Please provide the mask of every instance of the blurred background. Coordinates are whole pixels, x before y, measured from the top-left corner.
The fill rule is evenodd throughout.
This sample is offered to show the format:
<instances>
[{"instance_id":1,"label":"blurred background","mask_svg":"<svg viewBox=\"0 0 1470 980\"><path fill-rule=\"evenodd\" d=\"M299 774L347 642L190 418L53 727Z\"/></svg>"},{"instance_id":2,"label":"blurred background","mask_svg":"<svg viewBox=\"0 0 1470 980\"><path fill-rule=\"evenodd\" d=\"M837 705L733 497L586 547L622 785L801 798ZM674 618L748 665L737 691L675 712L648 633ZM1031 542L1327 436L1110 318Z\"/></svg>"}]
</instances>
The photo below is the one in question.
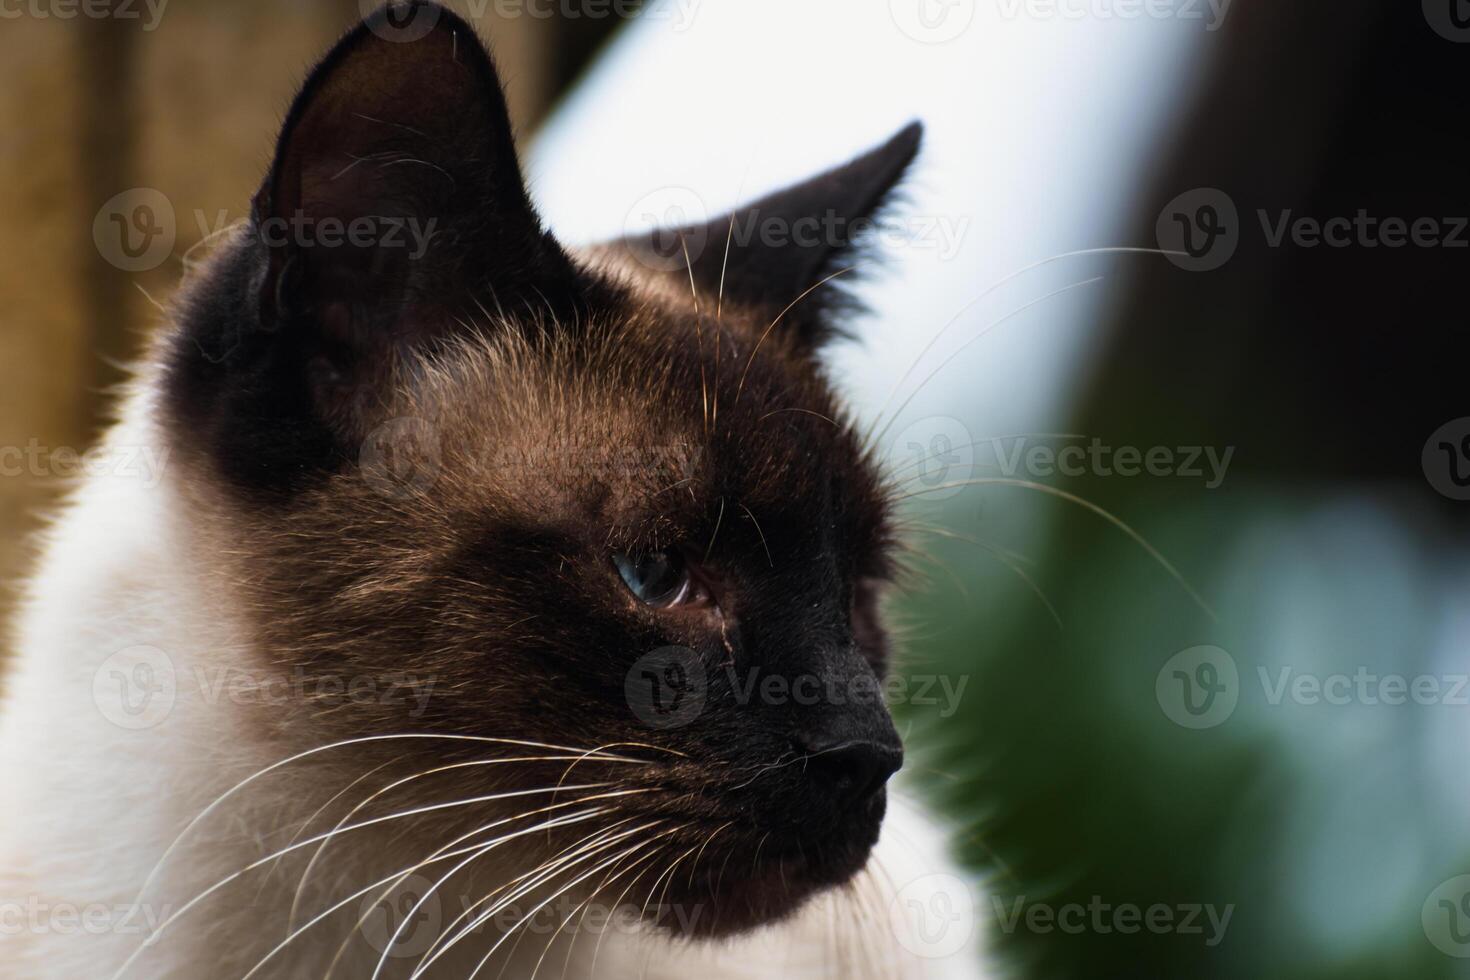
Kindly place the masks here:
<instances>
[{"instance_id":1,"label":"blurred background","mask_svg":"<svg viewBox=\"0 0 1470 980\"><path fill-rule=\"evenodd\" d=\"M534 195L554 230L571 244L698 218L840 161L918 117L927 144L900 206L883 222L861 290L871 309L832 368L908 495L904 512L916 576L892 612L908 640L896 708L908 733L910 790L948 817L971 878L931 912L936 957L977 918L1004 973L1021 977L1470 977L1470 396L1465 285L1470 282L1470 3L1458 0L950 0L455 0L491 43L505 77ZM288 100L314 57L362 11L354 0L25 1L0 8L0 572L8 611L32 534L106 421L110 396L207 238L245 216Z\"/></svg>"}]
</instances>

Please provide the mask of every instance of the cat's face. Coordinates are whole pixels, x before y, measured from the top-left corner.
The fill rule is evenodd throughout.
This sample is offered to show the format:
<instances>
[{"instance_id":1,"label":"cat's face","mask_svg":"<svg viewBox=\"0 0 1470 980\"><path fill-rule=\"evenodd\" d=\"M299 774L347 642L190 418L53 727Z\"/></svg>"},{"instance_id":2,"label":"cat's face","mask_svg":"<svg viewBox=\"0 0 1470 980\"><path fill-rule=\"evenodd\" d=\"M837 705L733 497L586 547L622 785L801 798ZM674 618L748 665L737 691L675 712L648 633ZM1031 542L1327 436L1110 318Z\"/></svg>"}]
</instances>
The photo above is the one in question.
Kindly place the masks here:
<instances>
[{"instance_id":1,"label":"cat's face","mask_svg":"<svg viewBox=\"0 0 1470 980\"><path fill-rule=\"evenodd\" d=\"M311 78L288 119L274 170L256 202L255 225L191 292L169 363L167 411L210 519L241 543L233 570L261 637L259 656L321 678L431 677L427 700L317 697L290 716L318 742L411 732L470 738L364 744L362 768L381 758L410 773L502 755L548 759L454 771L453 790L550 791L542 804L606 809L600 823L529 837L535 864L605 825L657 869L630 881L629 901L700 907L701 914L664 920L697 932L731 932L785 915L815 890L845 881L863 865L884 813L884 783L901 761L901 746L877 690L888 653L875 606L892 570L886 493L859 438L830 394L814 355L833 328L832 286L812 288L846 262L844 241L725 245L729 219L714 222L686 263L649 262L655 242L619 242L571 256L541 230L526 199L494 71L472 31L442 11L427 35L408 42L365 28L347 37ZM838 230L871 214L914 155L918 133L907 131L888 145L834 173L752 206L768 217L836 216ZM331 248L300 234L278 242L259 233L275 217L311 221L391 218L435 229L425 254L412 258L377 240ZM415 457L416 470L393 469L394 455ZM658 255L685 254L676 234Z\"/></svg>"}]
</instances>

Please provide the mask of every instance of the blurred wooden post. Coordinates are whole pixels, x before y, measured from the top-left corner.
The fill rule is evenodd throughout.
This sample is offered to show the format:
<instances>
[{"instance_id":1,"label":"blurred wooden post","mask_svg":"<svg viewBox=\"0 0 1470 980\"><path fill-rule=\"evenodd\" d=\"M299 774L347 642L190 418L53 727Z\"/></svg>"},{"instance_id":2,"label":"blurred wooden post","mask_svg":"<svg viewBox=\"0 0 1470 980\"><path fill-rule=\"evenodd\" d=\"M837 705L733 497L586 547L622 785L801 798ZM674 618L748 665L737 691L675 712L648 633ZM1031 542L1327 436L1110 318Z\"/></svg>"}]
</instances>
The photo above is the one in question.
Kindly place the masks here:
<instances>
[{"instance_id":1,"label":"blurred wooden post","mask_svg":"<svg viewBox=\"0 0 1470 980\"><path fill-rule=\"evenodd\" d=\"M91 225L81 188L82 172L77 136L82 126L82 91L76 81L81 42L74 22L25 18L0 23L0 64L4 65L6 85L0 87L0 214L0 298L0 364L4 365L4 383L0 385L0 580L8 587L0 592L0 602L8 602L10 577L21 561L23 531L36 526L33 510L49 496L17 455L33 440L40 445L79 445L87 433L92 410L85 387L89 380L90 338L85 291L79 280L87 241L78 230Z\"/></svg>"},{"instance_id":2,"label":"blurred wooden post","mask_svg":"<svg viewBox=\"0 0 1470 980\"><path fill-rule=\"evenodd\" d=\"M14 462L15 451L31 446L87 448L110 411L110 389L126 375L117 365L135 358L184 274L184 256L209 234L243 218L271 155L274 136L291 97L315 58L362 14L357 0L192 0L165 4L155 24L144 4L131 4L135 19L34 16L0 20L0 59L6 83L0 90L0 269L0 357L5 379L0 386L0 625L11 604L15 576L24 569L27 540L66 485L62 479ZM499 18L493 3L473 5L504 76L513 117L523 134L537 122L550 101L551 52L560 24L537 17ZM116 195L137 188L156 190L167 201L173 245L154 269L124 270L93 242L93 225L100 208Z\"/></svg>"}]
</instances>

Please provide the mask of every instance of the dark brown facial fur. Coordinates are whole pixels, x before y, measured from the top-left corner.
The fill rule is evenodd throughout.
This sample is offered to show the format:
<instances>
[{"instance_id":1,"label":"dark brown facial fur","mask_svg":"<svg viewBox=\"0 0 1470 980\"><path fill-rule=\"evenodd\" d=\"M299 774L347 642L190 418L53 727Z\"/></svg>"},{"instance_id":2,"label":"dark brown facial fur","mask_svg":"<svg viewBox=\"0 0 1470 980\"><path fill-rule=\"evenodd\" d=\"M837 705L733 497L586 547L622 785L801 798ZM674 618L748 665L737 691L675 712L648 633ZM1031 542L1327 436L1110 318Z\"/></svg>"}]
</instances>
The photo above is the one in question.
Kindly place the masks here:
<instances>
[{"instance_id":1,"label":"dark brown facial fur","mask_svg":"<svg viewBox=\"0 0 1470 980\"><path fill-rule=\"evenodd\" d=\"M838 330L843 292L827 280L851 262L847 230L879 208L917 150L917 127L851 164L750 207L783 220L828 216L826 238L780 247L726 243L730 217L651 242L618 242L573 256L542 230L525 194L495 69L471 29L449 12L415 3L395 16L433 15L434 27L417 40L389 40L370 23L349 34L314 73L288 116L272 173L256 199L253 222L188 290L166 363L165 412L178 455L188 461L202 518L233 545L226 574L254 617L260 663L320 680L296 711L261 718L262 725L305 743L405 732L491 737L615 752L648 763L623 767L588 758L568 783L615 783L617 816L656 835L658 853L685 861L677 874L643 880L626 899L701 907L689 931L724 935L787 915L814 891L842 883L863 866L885 810L884 780L898 767L902 748L876 689L888 656L875 602L893 572L887 498L873 462L827 385L816 354ZM382 240L327 246L303 236L263 234L273 219L435 225L428 251L417 258ZM671 553L697 582L700 601L659 608L634 595L613 557ZM557 783L569 767L559 762L470 773L454 785L457 796ZM330 678L434 678L429 699L351 700ZM408 772L486 755L485 745L429 741L382 755ZM381 451L418 454L419 471L396 481L373 469ZM698 702L687 715L650 716L642 691ZM697 236L703 245L675 270L649 267L650 249L665 257ZM535 836L538 860L582 834Z\"/></svg>"}]
</instances>

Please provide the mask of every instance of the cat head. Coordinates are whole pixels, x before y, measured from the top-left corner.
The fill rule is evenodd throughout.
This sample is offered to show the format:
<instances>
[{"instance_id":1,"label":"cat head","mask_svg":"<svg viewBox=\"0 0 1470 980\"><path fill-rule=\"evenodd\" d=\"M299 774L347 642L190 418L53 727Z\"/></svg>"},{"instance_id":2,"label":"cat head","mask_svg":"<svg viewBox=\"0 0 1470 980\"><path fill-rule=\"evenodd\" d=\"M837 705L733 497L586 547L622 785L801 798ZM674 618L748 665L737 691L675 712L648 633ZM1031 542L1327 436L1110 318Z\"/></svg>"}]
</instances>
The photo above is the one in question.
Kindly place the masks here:
<instances>
[{"instance_id":1,"label":"cat head","mask_svg":"<svg viewBox=\"0 0 1470 980\"><path fill-rule=\"evenodd\" d=\"M411 3L380 12L346 36L314 71L292 107L248 226L186 295L165 364L165 421L210 539L228 542L229 578L253 624L260 670L290 670L308 678L301 703L260 718L263 726L316 744L415 733L428 739L367 741L351 749L362 772L379 757L414 773L465 764L420 792L453 800L489 786L568 814L592 811L652 857L690 861L663 882L663 901L706 907L690 930L723 934L775 919L860 870L875 841L902 748L878 689L889 656L877 606L894 569L888 494L873 459L827 385L818 354L838 331L853 244L918 151L918 126L846 165L709 223L570 252L542 228L525 190L500 84L490 58L470 26L436 5ZM430 686L427 698L352 695L361 681L384 693L410 678ZM588 829L536 836L527 848L562 848ZM731 230L754 220L788 234L749 236ZM629 899L641 903L661 876L648 874ZM517 764L474 766L475 760L513 757Z\"/></svg>"}]
</instances>

